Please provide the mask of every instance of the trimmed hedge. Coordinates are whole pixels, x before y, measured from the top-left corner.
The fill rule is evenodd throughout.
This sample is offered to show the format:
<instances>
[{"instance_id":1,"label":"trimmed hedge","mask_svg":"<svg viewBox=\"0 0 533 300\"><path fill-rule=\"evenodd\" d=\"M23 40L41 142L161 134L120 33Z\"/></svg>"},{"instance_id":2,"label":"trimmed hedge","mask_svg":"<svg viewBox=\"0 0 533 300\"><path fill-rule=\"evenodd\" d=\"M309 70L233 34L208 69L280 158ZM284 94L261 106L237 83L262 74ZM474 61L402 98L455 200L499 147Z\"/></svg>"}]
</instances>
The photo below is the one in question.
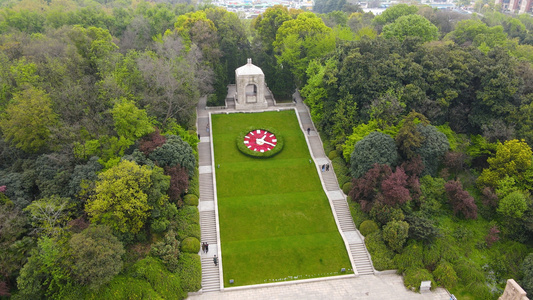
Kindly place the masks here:
<instances>
[{"instance_id":1,"label":"trimmed hedge","mask_svg":"<svg viewBox=\"0 0 533 300\"><path fill-rule=\"evenodd\" d=\"M199 202L199 198L196 195L192 194L188 194L184 196L183 200L185 205L192 206L198 206Z\"/></svg>"},{"instance_id":2,"label":"trimmed hedge","mask_svg":"<svg viewBox=\"0 0 533 300\"><path fill-rule=\"evenodd\" d=\"M378 226L374 221L370 220L365 220L367 221L363 221L359 227L359 229L360 233L364 236L366 236L374 232L379 230L379 228Z\"/></svg>"},{"instance_id":3,"label":"trimmed hedge","mask_svg":"<svg viewBox=\"0 0 533 300\"><path fill-rule=\"evenodd\" d=\"M331 161L332 160L336 158L340 156L339 155L337 151L335 150L333 150L328 153L328 157Z\"/></svg>"},{"instance_id":4,"label":"trimmed hedge","mask_svg":"<svg viewBox=\"0 0 533 300\"><path fill-rule=\"evenodd\" d=\"M198 253L200 250L200 242L197 238L193 237L188 237L184 239L181 244L181 250L182 252L193 253Z\"/></svg>"},{"instance_id":5,"label":"trimmed hedge","mask_svg":"<svg viewBox=\"0 0 533 300\"><path fill-rule=\"evenodd\" d=\"M188 192L188 194L192 194L198 196L196 197L200 197L199 186L199 170L197 169L195 169L194 174L189 181Z\"/></svg>"},{"instance_id":6,"label":"trimmed hedge","mask_svg":"<svg viewBox=\"0 0 533 300\"><path fill-rule=\"evenodd\" d=\"M356 227L359 228L361 223L369 219L369 217L366 213L361 210L360 204L353 201L348 201L352 218Z\"/></svg>"},{"instance_id":7,"label":"trimmed hedge","mask_svg":"<svg viewBox=\"0 0 533 300\"><path fill-rule=\"evenodd\" d=\"M180 242L189 237L194 237L200 240L201 234L199 223L199 212L197 206L188 206L186 205L178 210L178 214L175 220L175 228L178 238Z\"/></svg>"},{"instance_id":8,"label":"trimmed hedge","mask_svg":"<svg viewBox=\"0 0 533 300\"><path fill-rule=\"evenodd\" d=\"M245 131L241 132L236 139L236 144L239 151L248 156L256 158L268 158L272 157L280 152L283 148L284 144L284 140L281 134L275 129L267 127L260 128L254 127L250 127ZM249 132L255 130L259 129L265 130L272 133L276 135L277 142L276 146L271 150L266 152L259 152L251 150L243 143L245 137Z\"/></svg>"},{"instance_id":9,"label":"trimmed hedge","mask_svg":"<svg viewBox=\"0 0 533 300\"><path fill-rule=\"evenodd\" d=\"M351 182L347 182L342 185L343 194L348 195L351 190L353 187L353 183Z\"/></svg>"},{"instance_id":10,"label":"trimmed hedge","mask_svg":"<svg viewBox=\"0 0 533 300\"><path fill-rule=\"evenodd\" d=\"M347 182L351 182L352 178L350 174L349 175L349 170L344 160L340 157L337 157L333 159L332 158L331 162L338 180L339 185L342 186Z\"/></svg>"},{"instance_id":11,"label":"trimmed hedge","mask_svg":"<svg viewBox=\"0 0 533 300\"><path fill-rule=\"evenodd\" d=\"M410 268L405 271L404 276L404 284L406 288L417 291L417 293L420 289L420 285L422 281L426 281L430 280L432 290L436 285L433 276L427 269L423 268Z\"/></svg>"},{"instance_id":12,"label":"trimmed hedge","mask_svg":"<svg viewBox=\"0 0 533 300\"><path fill-rule=\"evenodd\" d=\"M178 266L178 270L181 281L182 287L185 292L194 292L200 290L201 286L201 257L197 254L183 253L179 255Z\"/></svg>"}]
</instances>

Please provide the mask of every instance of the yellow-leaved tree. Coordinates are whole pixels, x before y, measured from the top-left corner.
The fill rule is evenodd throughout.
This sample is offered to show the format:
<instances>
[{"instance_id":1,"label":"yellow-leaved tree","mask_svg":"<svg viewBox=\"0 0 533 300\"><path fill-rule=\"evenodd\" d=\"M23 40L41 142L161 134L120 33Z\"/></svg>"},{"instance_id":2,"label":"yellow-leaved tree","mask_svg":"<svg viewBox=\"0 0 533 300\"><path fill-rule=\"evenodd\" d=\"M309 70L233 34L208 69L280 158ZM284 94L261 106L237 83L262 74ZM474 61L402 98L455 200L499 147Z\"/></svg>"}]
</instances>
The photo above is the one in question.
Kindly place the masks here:
<instances>
[{"instance_id":1,"label":"yellow-leaved tree","mask_svg":"<svg viewBox=\"0 0 533 300\"><path fill-rule=\"evenodd\" d=\"M523 140L514 139L497 144L496 154L492 157L488 158L489 168L484 169L478 180L478 184L482 186L489 186L494 188L498 188L506 181L506 177L512 178L516 184L517 189L527 189L533 182L532 158L533 152L527 143Z\"/></svg>"},{"instance_id":2,"label":"yellow-leaved tree","mask_svg":"<svg viewBox=\"0 0 533 300\"><path fill-rule=\"evenodd\" d=\"M85 209L91 218L91 222L105 224L118 231L136 233L143 227L151 209L147 192L149 191L152 184L151 176L153 172L148 166L140 166L133 162L124 160L117 165L100 174L94 190L95 194L89 198Z\"/></svg>"}]
</instances>

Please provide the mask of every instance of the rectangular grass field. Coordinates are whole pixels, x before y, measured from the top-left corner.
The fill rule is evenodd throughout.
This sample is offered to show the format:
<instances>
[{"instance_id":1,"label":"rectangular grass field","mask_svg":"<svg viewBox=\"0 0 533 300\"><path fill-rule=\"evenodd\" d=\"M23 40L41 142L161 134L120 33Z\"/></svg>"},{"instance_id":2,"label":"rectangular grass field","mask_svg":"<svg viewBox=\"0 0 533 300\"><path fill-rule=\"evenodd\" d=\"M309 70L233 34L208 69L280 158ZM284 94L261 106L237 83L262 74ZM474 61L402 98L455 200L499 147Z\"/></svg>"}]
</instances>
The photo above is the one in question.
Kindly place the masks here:
<instances>
[{"instance_id":1,"label":"rectangular grass field","mask_svg":"<svg viewBox=\"0 0 533 300\"><path fill-rule=\"evenodd\" d=\"M328 200L322 188L315 166L309 162L311 158L294 110L278 112L222 114L212 115L213 142L215 159L218 203L224 283L225 287L275 282L279 281L336 275L344 267L350 274L351 266L345 246L336 226ZM251 126L258 129L266 127L276 129L283 137L285 141L283 150L274 157L265 159L248 157L238 150L236 144L237 136ZM229 279L234 279L234 284L229 284Z\"/></svg>"}]
</instances>

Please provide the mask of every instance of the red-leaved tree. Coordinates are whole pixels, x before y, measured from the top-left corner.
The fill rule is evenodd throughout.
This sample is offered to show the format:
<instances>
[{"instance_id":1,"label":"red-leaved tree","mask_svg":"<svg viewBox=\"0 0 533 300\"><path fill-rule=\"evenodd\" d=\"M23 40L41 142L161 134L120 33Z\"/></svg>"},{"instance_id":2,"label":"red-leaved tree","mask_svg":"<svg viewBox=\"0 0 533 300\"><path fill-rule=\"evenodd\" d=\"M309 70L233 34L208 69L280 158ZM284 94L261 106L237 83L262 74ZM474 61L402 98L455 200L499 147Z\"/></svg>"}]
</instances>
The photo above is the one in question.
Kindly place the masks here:
<instances>
[{"instance_id":1,"label":"red-leaved tree","mask_svg":"<svg viewBox=\"0 0 533 300\"><path fill-rule=\"evenodd\" d=\"M419 177L422 173L425 167L420 155L416 155L416 156L409 160L402 163L401 166L404 170L407 175Z\"/></svg>"},{"instance_id":2,"label":"red-leaved tree","mask_svg":"<svg viewBox=\"0 0 533 300\"><path fill-rule=\"evenodd\" d=\"M181 196L185 191L188 187L189 183L189 178L187 169L178 165L172 167L168 167L168 166L164 168L165 174L170 176L170 185L168 193L170 200L175 202L179 208L183 205L183 202Z\"/></svg>"},{"instance_id":3,"label":"red-leaved tree","mask_svg":"<svg viewBox=\"0 0 533 300\"><path fill-rule=\"evenodd\" d=\"M450 180L445 184L445 188L448 200L452 207L454 214L457 215L460 211L466 219L477 219L477 206L475 203L474 199L468 192L464 190L460 181L456 181Z\"/></svg>"},{"instance_id":4,"label":"red-leaved tree","mask_svg":"<svg viewBox=\"0 0 533 300\"><path fill-rule=\"evenodd\" d=\"M147 155L157 148L163 145L166 141L166 137L161 135L159 129L156 128L155 131L149 134L142 139L141 140L139 144L139 150L145 154L146 155Z\"/></svg>"},{"instance_id":5,"label":"red-leaved tree","mask_svg":"<svg viewBox=\"0 0 533 300\"><path fill-rule=\"evenodd\" d=\"M395 206L403 204L410 200L411 200L410 192L408 188L408 184L407 182L408 176L401 167L398 167L394 173L390 174L387 178L382 181L381 186L381 191L383 195L383 199L384 203L391 206Z\"/></svg>"},{"instance_id":6,"label":"red-leaved tree","mask_svg":"<svg viewBox=\"0 0 533 300\"><path fill-rule=\"evenodd\" d=\"M391 168L387 165L383 165L375 164L365 175L352 181L353 185L352 189L349 194L352 199L360 204L363 211L368 212L372 209L372 204L376 197L379 191L380 185L383 179L389 176L392 172Z\"/></svg>"}]
</instances>

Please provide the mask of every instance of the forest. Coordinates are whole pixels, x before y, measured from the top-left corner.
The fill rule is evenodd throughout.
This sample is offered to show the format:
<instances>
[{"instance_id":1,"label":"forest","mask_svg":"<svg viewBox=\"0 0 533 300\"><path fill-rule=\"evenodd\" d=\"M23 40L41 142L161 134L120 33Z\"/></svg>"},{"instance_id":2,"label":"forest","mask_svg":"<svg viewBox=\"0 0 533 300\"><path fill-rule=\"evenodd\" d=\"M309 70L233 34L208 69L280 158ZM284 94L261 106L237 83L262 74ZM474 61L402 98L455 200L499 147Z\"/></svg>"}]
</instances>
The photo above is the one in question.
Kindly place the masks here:
<instances>
[{"instance_id":1,"label":"forest","mask_svg":"<svg viewBox=\"0 0 533 300\"><path fill-rule=\"evenodd\" d=\"M317 1L318 13L273 6L254 20L242 20L238 15L205 3L173 2L66 0L0 0L0 298L25 299L182 299L201 288L200 239L198 204L197 136L195 125L195 108L200 96L208 97L208 105L222 105L236 69L249 57L263 69L268 85L278 100L289 100L297 88L307 103L343 190L350 198L354 220L364 238L377 270L395 269L404 276L405 286L416 288L420 281L429 279L464 299L494 299L500 296L508 278L515 278L529 294L533 294L533 153L533 16L500 14L493 5L481 5L480 14L469 15L404 4L393 6L377 17L343 1Z\"/></svg>"}]
</instances>

